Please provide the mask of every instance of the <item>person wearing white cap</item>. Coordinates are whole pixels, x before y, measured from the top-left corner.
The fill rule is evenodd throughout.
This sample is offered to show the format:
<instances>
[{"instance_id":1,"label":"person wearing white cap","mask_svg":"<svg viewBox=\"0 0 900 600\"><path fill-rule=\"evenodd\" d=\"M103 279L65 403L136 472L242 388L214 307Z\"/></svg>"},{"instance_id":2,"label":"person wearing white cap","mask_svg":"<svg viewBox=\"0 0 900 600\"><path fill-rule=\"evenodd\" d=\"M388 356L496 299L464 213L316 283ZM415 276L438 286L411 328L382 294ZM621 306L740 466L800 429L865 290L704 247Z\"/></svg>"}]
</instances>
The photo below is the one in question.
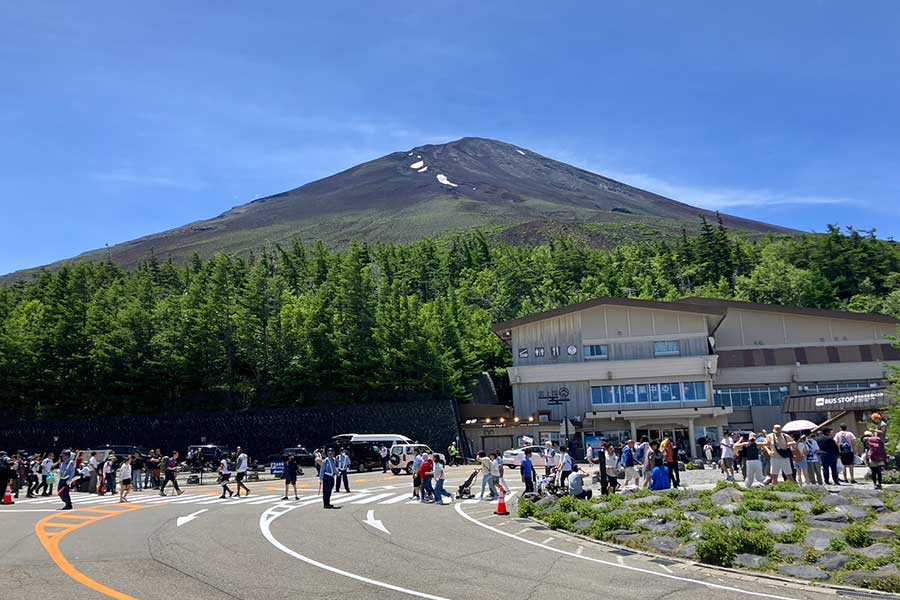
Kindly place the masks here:
<instances>
[{"instance_id":1,"label":"person wearing white cap","mask_svg":"<svg viewBox=\"0 0 900 600\"><path fill-rule=\"evenodd\" d=\"M73 510L70 494L70 485L74 479L75 475L75 461L71 459L69 450L64 450L61 454L62 461L60 465L59 476L59 488L58 495L65 505L59 510Z\"/></svg>"}]
</instances>

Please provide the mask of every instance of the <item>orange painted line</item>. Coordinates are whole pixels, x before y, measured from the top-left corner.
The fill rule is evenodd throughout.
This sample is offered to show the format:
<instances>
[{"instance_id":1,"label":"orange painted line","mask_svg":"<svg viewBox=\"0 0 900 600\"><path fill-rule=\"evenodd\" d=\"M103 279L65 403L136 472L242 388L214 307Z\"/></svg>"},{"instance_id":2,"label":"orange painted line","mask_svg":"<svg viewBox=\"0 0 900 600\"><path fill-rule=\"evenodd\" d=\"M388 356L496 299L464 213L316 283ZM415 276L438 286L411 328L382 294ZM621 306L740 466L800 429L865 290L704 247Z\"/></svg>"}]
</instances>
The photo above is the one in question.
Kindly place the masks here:
<instances>
[{"instance_id":1,"label":"orange painted line","mask_svg":"<svg viewBox=\"0 0 900 600\"><path fill-rule=\"evenodd\" d=\"M113 511L101 511L97 509L80 509L81 512L100 513L106 513L102 516L82 515L78 513L70 513L66 515L50 515L39 521L34 527L38 538L56 565L68 576L85 587L117 600L137 600L136 598L108 587L88 577L79 571L65 558L59 547L60 540L73 531L77 530L103 520L122 514L143 509L144 507L136 505ZM52 522L61 517L73 517L76 516L89 519L77 524L69 523L62 524ZM64 531L48 531L47 527L63 527Z\"/></svg>"}]
</instances>

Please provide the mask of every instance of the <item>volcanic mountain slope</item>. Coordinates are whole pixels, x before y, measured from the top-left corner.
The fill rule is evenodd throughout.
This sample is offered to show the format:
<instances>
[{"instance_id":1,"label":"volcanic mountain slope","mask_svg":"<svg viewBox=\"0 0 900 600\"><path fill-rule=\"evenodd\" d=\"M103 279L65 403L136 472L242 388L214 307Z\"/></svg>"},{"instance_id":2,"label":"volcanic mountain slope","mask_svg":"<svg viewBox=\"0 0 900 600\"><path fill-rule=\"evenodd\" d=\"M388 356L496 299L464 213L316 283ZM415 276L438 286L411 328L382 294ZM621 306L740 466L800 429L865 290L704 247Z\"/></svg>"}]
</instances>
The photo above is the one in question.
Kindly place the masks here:
<instances>
[{"instance_id":1,"label":"volcanic mountain slope","mask_svg":"<svg viewBox=\"0 0 900 600\"><path fill-rule=\"evenodd\" d=\"M101 260L109 257L119 265L130 267L151 254L183 262L195 252L205 257L219 251L239 253L297 237L307 240L319 239L340 247L353 239L405 242L475 227L492 228L512 241L527 242L549 229L583 232L616 242L609 231L636 228L646 237L676 234L683 225L692 230L698 226L698 214L714 217L710 212L645 191L502 142L478 138L465 138L446 144L421 146L408 151L396 152L292 190L250 202L213 218L85 254L74 260ZM760 233L787 232L791 230L746 219L724 216L725 224L733 229Z\"/></svg>"}]
</instances>

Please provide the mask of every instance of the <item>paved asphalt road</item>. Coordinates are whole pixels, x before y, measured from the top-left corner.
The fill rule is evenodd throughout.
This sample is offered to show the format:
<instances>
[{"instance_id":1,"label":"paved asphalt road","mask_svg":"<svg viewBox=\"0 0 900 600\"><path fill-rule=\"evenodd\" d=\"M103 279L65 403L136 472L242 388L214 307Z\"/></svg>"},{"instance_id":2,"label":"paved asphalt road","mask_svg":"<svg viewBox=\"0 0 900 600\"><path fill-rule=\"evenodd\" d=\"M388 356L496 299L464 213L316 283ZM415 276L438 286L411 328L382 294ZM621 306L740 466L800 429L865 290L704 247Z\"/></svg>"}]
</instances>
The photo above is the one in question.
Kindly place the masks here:
<instances>
[{"instance_id":1,"label":"paved asphalt road","mask_svg":"<svg viewBox=\"0 0 900 600\"><path fill-rule=\"evenodd\" d=\"M121 506L112 498L80 495L74 499L75 511L59 512L56 497L0 506L0 589L16 591L15 597L65 600L109 597L148 600L241 598L246 599L430 598L565 599L603 598L634 599L760 598L809 599L833 596L831 591L783 584L645 557L580 540L510 516L495 516L490 502L459 502L443 507L409 502L409 478L373 473L352 476L353 493L335 496L342 510L323 511L313 478L302 479L301 501L281 502L282 489L277 482L254 482L249 498L219 500L216 486L191 486L183 496L162 498L151 492L135 493L133 503ZM455 491L467 471L451 468L449 490ZM509 506L514 514L515 494Z\"/></svg>"}]
</instances>

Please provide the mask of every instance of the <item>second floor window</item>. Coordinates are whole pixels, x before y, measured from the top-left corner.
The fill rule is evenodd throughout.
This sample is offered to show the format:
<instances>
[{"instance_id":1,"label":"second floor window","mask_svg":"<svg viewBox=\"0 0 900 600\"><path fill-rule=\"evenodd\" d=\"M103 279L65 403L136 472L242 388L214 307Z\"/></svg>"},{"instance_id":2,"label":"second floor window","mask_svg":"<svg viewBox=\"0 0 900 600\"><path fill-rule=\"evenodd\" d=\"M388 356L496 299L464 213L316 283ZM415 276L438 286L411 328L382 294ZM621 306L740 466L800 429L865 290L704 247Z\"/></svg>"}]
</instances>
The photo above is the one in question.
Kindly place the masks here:
<instances>
[{"instance_id":1,"label":"second floor window","mask_svg":"<svg viewBox=\"0 0 900 600\"><path fill-rule=\"evenodd\" d=\"M655 356L676 356L680 355L680 346L678 341L673 340L671 341L659 341L654 343L654 352Z\"/></svg>"},{"instance_id":2,"label":"second floor window","mask_svg":"<svg viewBox=\"0 0 900 600\"><path fill-rule=\"evenodd\" d=\"M584 355L586 360L603 360L608 359L608 346L596 344L594 345L588 345L584 346Z\"/></svg>"}]
</instances>

